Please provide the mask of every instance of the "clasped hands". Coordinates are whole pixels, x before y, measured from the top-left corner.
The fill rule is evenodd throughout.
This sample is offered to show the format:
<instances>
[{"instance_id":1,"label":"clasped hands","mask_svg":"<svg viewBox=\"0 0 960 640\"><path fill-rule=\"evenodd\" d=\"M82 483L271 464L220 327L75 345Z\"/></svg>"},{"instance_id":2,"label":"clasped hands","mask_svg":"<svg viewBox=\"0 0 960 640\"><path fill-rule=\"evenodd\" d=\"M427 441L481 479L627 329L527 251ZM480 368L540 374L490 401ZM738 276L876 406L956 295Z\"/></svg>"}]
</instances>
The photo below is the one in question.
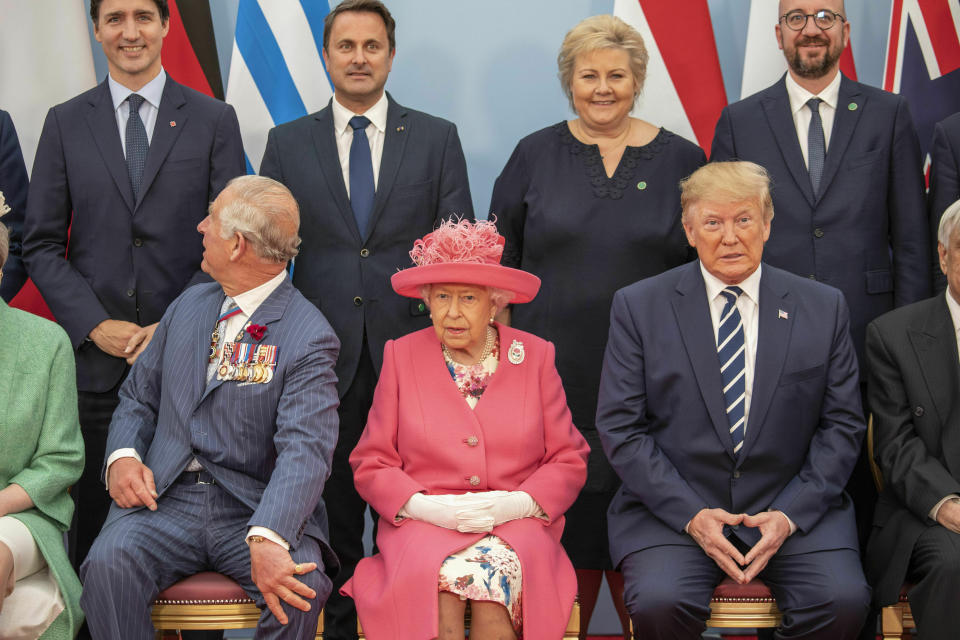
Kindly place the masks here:
<instances>
[{"instance_id":1,"label":"clasped hands","mask_svg":"<svg viewBox=\"0 0 960 640\"><path fill-rule=\"evenodd\" d=\"M149 343L156 328L157 323L141 327L134 323L118 320L108 319L101 322L90 332L89 337L99 349L112 356L126 359L128 364L133 364Z\"/></svg>"},{"instance_id":2,"label":"clasped hands","mask_svg":"<svg viewBox=\"0 0 960 640\"><path fill-rule=\"evenodd\" d=\"M729 576L739 584L746 584L759 574L791 533L790 523L782 511L771 511L761 512L755 515L733 514L718 508L714 509L703 509L697 513L687 526L687 531L706 553ZM754 527L760 529L761 537L745 556L723 535L723 525Z\"/></svg>"},{"instance_id":3,"label":"clasped hands","mask_svg":"<svg viewBox=\"0 0 960 640\"><path fill-rule=\"evenodd\" d=\"M400 515L427 522L434 525L467 533L490 532L495 527L511 520L539 515L542 511L533 498L524 491L489 491L476 493L429 495L418 493L413 495L401 509Z\"/></svg>"}]
</instances>

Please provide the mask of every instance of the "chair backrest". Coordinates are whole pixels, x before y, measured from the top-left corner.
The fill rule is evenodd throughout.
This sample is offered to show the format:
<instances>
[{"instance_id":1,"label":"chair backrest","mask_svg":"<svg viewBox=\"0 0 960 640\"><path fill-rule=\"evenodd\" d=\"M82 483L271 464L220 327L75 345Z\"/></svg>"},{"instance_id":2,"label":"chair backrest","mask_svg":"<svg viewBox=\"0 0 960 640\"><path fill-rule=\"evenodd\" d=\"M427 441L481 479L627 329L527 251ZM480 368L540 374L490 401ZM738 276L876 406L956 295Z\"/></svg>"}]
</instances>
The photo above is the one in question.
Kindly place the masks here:
<instances>
[{"instance_id":1,"label":"chair backrest","mask_svg":"<svg viewBox=\"0 0 960 640\"><path fill-rule=\"evenodd\" d=\"M884 485L883 476L876 459L875 431L873 414L871 413L868 417L866 440L869 465L876 489L878 493L882 492Z\"/></svg>"}]
</instances>

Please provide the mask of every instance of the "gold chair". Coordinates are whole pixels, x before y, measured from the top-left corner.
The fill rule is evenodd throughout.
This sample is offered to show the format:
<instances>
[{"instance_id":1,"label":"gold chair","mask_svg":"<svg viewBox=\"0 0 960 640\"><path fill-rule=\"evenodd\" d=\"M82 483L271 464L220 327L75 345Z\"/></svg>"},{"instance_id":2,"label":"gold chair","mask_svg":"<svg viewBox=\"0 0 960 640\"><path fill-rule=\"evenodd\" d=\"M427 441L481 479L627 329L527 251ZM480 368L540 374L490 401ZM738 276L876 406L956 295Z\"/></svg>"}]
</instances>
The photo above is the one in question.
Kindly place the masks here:
<instances>
[{"instance_id":1,"label":"gold chair","mask_svg":"<svg viewBox=\"0 0 960 640\"><path fill-rule=\"evenodd\" d=\"M578 640L579 636L580 620L580 609L578 600L575 600L567 626L561 640ZM358 619L357 627L359 640L365 640L366 637ZM468 604L465 620L467 628L469 628L469 606Z\"/></svg>"},{"instance_id":2,"label":"gold chair","mask_svg":"<svg viewBox=\"0 0 960 640\"><path fill-rule=\"evenodd\" d=\"M717 628L776 628L780 623L782 616L768 587L758 577L745 585L736 584L730 577L725 577L716 588L710 602L710 616L706 623L708 627ZM631 636L635 637L632 620L630 624Z\"/></svg>"},{"instance_id":3,"label":"gold chair","mask_svg":"<svg viewBox=\"0 0 960 640\"><path fill-rule=\"evenodd\" d=\"M768 587L758 577L745 585L736 584L730 577L725 577L715 590L710 603L710 616L707 622L707 627L720 628L772 628L779 626L782 616Z\"/></svg>"},{"instance_id":4,"label":"gold chair","mask_svg":"<svg viewBox=\"0 0 960 640\"><path fill-rule=\"evenodd\" d=\"M242 588L232 579L215 572L202 572L184 579L160 592L152 605L151 616L156 631L156 640L179 638L180 630L205 630L255 628L260 616L260 611ZM321 640L323 636L323 615L321 611L315 640Z\"/></svg>"},{"instance_id":5,"label":"gold chair","mask_svg":"<svg viewBox=\"0 0 960 640\"><path fill-rule=\"evenodd\" d=\"M908 630L916 628L910 607L907 592L912 585L904 584L901 589L897 603L884 607L881 612L881 633L884 640L893 640L906 639L911 637ZM875 457L875 432L873 415L868 416L867 441L867 448L869 464L878 493L882 492L884 484L882 474Z\"/></svg>"}]
</instances>

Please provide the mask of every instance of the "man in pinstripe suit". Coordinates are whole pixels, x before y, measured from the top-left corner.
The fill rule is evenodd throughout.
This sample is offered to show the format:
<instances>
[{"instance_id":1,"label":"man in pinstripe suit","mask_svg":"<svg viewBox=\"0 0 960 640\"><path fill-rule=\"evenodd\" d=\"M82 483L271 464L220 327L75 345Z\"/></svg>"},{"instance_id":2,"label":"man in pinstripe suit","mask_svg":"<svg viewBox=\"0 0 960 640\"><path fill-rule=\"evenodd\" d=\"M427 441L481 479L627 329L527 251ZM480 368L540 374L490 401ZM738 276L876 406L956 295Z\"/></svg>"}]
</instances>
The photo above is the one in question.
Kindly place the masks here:
<instances>
[{"instance_id":1,"label":"man in pinstripe suit","mask_svg":"<svg viewBox=\"0 0 960 640\"><path fill-rule=\"evenodd\" d=\"M263 609L256 638L311 638L339 564L327 541L327 516L321 497L337 435L336 360L340 343L321 312L294 289L286 275L285 265L298 251L299 210L289 190L269 178L246 176L231 180L198 227L204 244L202 268L217 282L192 286L168 307L148 348L134 365L120 392L120 403L110 426L104 474L114 505L80 572L85 585L81 601L95 639L148 638L153 634L148 607L158 592L177 580L202 570L216 570L238 581Z\"/></svg>"}]
</instances>

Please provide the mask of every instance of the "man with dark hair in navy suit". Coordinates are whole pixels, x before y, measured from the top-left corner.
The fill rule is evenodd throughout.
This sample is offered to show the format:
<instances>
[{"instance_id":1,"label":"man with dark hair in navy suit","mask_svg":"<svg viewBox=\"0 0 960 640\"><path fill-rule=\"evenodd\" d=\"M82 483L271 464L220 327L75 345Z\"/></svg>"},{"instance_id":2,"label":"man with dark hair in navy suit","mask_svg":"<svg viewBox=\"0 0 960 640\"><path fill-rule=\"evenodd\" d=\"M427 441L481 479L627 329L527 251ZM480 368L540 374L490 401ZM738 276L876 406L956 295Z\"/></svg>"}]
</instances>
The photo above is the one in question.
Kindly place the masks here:
<instances>
[{"instance_id":1,"label":"man with dark hair in navy suit","mask_svg":"<svg viewBox=\"0 0 960 640\"><path fill-rule=\"evenodd\" d=\"M271 179L245 175L229 182L197 229L203 234L203 270L217 281L191 287L171 304L120 391L120 403L110 427L104 476L115 504L80 573L85 586L81 600L94 638L116 640L152 637L150 606L159 591L185 577L204 570L218 571L237 581L262 609L256 638L312 639L338 563L327 542L327 518L321 496L337 436L335 361L340 344L323 315L292 286L285 268L300 244L298 207L289 190Z\"/></svg>"},{"instance_id":2,"label":"man with dark hair in navy suit","mask_svg":"<svg viewBox=\"0 0 960 640\"><path fill-rule=\"evenodd\" d=\"M395 55L395 22L380 0L346 0L330 11L325 21L323 59L335 91L329 107L271 130L259 173L288 185L301 205L303 246L294 269L293 284L328 317L342 343L337 369L340 398L340 435L325 496L330 513L332 543L344 567L325 611L325 636L333 640L356 638L356 615L351 599L338 595L337 590L351 575L363 553L362 538L366 505L355 490L348 456L357 443L369 412L386 341L428 326L426 307L419 301L400 297L390 287L390 275L409 264L408 252L414 241L432 230L439 221L455 214L473 218L465 161L455 126L449 122L399 105L383 90Z\"/></svg>"},{"instance_id":3,"label":"man with dark hair in navy suit","mask_svg":"<svg viewBox=\"0 0 960 640\"><path fill-rule=\"evenodd\" d=\"M30 275L75 348L81 426L86 446L86 469L72 493L78 505L71 549L77 567L81 563L108 513L109 499L98 477L110 420L118 401L118 391L131 363L143 351L167 306L189 285L208 280L199 270L202 246L194 230L212 199L230 179L245 172L238 121L232 107L179 84L167 76L161 65L161 47L169 28L167 0L100 0L90 3L95 35L108 59L109 77L98 86L49 110L38 144L25 223L24 258Z\"/></svg>"},{"instance_id":4,"label":"man with dark hair in navy suit","mask_svg":"<svg viewBox=\"0 0 960 640\"><path fill-rule=\"evenodd\" d=\"M682 183L683 225L699 260L620 289L614 299L598 401L597 427L607 456L623 482L608 511L611 558L625 576L625 601L639 639L698 639L705 628L712 592L725 576L742 585L759 576L770 588L784 617L776 638L849 640L859 634L871 597L860 565L853 507L844 487L858 455L865 429L860 402L857 359L850 336L847 306L840 291L760 262L774 215L766 171L752 162L724 162L705 165Z\"/></svg>"}]
</instances>

